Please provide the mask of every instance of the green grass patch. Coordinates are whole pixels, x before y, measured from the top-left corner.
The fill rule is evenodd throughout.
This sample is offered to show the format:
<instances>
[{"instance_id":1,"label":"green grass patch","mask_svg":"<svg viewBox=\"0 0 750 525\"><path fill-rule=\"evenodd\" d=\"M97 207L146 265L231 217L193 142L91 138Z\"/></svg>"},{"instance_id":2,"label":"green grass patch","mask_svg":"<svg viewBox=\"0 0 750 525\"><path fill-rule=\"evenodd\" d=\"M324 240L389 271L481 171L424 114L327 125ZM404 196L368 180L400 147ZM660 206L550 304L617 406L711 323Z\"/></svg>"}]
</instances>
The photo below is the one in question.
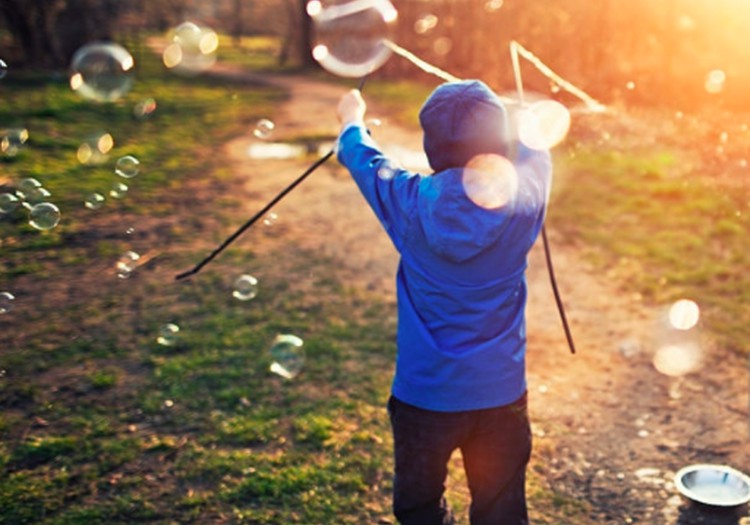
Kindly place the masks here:
<instances>
[{"instance_id":1,"label":"green grass patch","mask_svg":"<svg viewBox=\"0 0 750 525\"><path fill-rule=\"evenodd\" d=\"M550 210L550 223L562 233L561 238L579 245L590 261L611 274L614 282L627 292L641 294L650 304L665 304L681 298L690 298L701 306L705 326L720 343L735 350L746 350L745 342L750 336L750 314L744 306L749 297L750 279L745 269L750 261L746 240L750 230L750 187L746 184L727 185L710 172L680 163L685 154L677 150L621 151L585 147L559 154L557 166L559 181Z\"/></svg>"}]
</instances>

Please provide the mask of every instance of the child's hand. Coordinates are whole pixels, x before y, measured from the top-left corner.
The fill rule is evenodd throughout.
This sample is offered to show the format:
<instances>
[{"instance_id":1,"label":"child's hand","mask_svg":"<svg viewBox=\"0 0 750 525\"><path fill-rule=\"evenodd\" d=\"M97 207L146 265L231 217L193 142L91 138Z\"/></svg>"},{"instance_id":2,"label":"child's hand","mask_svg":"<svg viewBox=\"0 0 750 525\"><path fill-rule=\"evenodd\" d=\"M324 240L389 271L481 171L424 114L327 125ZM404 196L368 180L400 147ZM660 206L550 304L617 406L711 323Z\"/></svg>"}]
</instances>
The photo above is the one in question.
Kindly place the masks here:
<instances>
[{"instance_id":1,"label":"child's hand","mask_svg":"<svg viewBox=\"0 0 750 525\"><path fill-rule=\"evenodd\" d=\"M343 126L353 122L360 122L364 121L364 117L366 110L366 104L363 99L359 90L353 89L343 95L340 100L337 109L337 114L340 124Z\"/></svg>"}]
</instances>

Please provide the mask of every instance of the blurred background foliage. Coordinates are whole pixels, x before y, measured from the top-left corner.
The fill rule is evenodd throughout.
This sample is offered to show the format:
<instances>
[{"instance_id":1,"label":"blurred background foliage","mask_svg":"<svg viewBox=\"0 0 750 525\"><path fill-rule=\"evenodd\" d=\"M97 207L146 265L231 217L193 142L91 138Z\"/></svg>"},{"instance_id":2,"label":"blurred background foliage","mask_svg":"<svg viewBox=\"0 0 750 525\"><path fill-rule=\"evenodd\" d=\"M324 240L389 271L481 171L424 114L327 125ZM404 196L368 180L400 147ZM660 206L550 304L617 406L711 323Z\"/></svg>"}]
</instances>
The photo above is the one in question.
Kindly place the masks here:
<instances>
[{"instance_id":1,"label":"blurred background foliage","mask_svg":"<svg viewBox=\"0 0 750 525\"><path fill-rule=\"evenodd\" d=\"M396 42L460 77L479 77L495 87L513 86L508 44L513 39L526 46L561 75L604 102L673 107L680 110L709 105L726 109L748 109L750 101L745 95L750 87L750 72L744 67L750 57L747 37L750 33L750 3L738 0L663 0L599 1L580 0L398 0L393 3L399 12ZM65 68L73 52L85 42L112 38L123 33L162 32L180 22L190 18L234 37L264 35L279 37L283 43L277 52L280 64L316 66L310 55L311 22L305 13L306 0L128 0L0 0L0 45L6 62L36 68ZM393 78L419 78L422 74L404 60L391 60L380 74ZM545 93L556 90L545 77L530 69L525 78L529 89ZM704 89L707 75L717 70L726 74L726 88L715 94Z\"/></svg>"}]
</instances>

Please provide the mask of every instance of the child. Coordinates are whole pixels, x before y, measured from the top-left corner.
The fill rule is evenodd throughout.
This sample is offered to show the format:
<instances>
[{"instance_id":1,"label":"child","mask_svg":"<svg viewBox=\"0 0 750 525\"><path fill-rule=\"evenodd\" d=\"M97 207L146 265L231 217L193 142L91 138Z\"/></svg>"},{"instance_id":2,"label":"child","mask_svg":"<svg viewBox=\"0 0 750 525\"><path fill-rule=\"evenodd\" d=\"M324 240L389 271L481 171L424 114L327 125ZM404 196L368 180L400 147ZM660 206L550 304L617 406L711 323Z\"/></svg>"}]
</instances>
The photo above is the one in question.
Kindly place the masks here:
<instances>
[{"instance_id":1,"label":"child","mask_svg":"<svg viewBox=\"0 0 750 525\"><path fill-rule=\"evenodd\" d=\"M426 177L398 169L384 156L363 125L366 106L359 92L353 89L341 98L337 110L341 128L337 158L350 172L401 256L397 275L398 329L396 370L388 406L394 437L395 466L393 512L402 525L450 524L454 521L444 498L447 463L456 447L461 450L471 495L470 520L472 525L519 525L528 523L524 484L532 444L526 404L525 354L526 258L540 231L545 215L551 180L551 164L548 152L533 151L511 140L506 109L500 99L481 81L462 81L442 84L428 98L420 112L424 149L434 173Z\"/></svg>"}]
</instances>

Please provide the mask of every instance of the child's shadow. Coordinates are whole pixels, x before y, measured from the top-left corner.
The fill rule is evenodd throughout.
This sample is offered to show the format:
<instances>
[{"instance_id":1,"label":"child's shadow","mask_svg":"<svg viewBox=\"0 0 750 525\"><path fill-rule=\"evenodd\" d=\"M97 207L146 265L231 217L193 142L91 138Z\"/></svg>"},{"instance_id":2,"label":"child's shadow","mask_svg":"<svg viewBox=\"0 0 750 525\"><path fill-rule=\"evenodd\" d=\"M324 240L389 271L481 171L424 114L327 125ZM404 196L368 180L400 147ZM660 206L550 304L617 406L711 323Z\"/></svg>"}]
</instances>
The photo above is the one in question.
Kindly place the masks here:
<instances>
[{"instance_id":1,"label":"child's shadow","mask_svg":"<svg viewBox=\"0 0 750 525\"><path fill-rule=\"evenodd\" d=\"M679 518L675 525L741 525L741 518L750 516L748 508L748 504L736 507L717 507L705 505L697 503L690 503L682 506ZM743 520L742 525L750 522Z\"/></svg>"}]
</instances>

